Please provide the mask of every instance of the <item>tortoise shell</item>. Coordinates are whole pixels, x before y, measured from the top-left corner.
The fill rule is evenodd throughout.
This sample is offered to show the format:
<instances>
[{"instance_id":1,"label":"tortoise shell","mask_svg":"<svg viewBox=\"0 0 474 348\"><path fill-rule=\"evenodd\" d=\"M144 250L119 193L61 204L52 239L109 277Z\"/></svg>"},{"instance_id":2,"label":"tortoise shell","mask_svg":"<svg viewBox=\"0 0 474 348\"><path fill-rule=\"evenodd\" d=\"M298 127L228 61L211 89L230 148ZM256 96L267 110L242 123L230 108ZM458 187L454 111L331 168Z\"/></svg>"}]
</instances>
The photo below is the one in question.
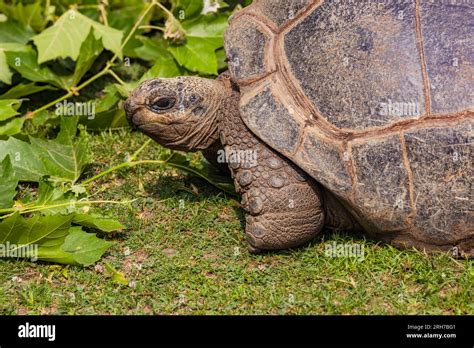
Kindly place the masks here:
<instances>
[{"instance_id":1,"label":"tortoise shell","mask_svg":"<svg viewBox=\"0 0 474 348\"><path fill-rule=\"evenodd\" d=\"M225 36L225 45L231 75L241 89L240 116L253 133L274 149L291 160L328 190L337 195L368 232L397 244L414 239L442 246L473 237L472 199L472 130L474 111L474 5L472 1L417 0L353 1L325 0L316 1L302 0L258 0L233 16Z\"/></svg>"}]
</instances>

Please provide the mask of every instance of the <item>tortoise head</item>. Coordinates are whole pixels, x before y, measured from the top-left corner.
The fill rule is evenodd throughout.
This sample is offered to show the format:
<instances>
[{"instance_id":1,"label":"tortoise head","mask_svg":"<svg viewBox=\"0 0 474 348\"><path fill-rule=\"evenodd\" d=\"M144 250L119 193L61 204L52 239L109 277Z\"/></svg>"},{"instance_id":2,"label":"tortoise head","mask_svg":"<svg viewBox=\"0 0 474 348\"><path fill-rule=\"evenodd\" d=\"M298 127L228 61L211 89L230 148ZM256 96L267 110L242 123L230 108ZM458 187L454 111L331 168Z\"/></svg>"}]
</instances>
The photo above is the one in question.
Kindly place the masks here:
<instances>
[{"instance_id":1,"label":"tortoise head","mask_svg":"<svg viewBox=\"0 0 474 348\"><path fill-rule=\"evenodd\" d=\"M226 87L221 81L195 77L178 77L174 78L156 78L145 81L134 91L124 104L127 120L133 127L138 129L162 145L172 149L186 151L196 151L206 149L218 139L218 126L219 110L227 95Z\"/></svg>"}]
</instances>

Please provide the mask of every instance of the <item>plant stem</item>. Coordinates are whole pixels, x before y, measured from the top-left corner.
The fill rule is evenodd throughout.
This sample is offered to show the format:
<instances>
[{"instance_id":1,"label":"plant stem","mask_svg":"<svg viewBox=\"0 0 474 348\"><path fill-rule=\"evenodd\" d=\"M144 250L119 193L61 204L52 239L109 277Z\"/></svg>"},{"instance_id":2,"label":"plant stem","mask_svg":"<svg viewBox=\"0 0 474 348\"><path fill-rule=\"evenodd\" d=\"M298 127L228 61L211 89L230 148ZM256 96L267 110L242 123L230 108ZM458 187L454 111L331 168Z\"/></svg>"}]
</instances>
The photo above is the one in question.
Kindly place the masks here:
<instances>
[{"instance_id":1,"label":"plant stem","mask_svg":"<svg viewBox=\"0 0 474 348\"><path fill-rule=\"evenodd\" d=\"M101 12L102 17L104 22L104 25L109 26L108 22L107 13L105 7L105 6L102 2L98 7L100 12Z\"/></svg>"},{"instance_id":2,"label":"plant stem","mask_svg":"<svg viewBox=\"0 0 474 348\"><path fill-rule=\"evenodd\" d=\"M108 70L108 73L116 79L121 85L125 85L125 82L112 70Z\"/></svg>"},{"instance_id":3,"label":"plant stem","mask_svg":"<svg viewBox=\"0 0 474 348\"><path fill-rule=\"evenodd\" d=\"M110 173L119 169L132 166L129 164L133 162L125 162L121 164L108 169L82 182L78 184L81 185L86 185Z\"/></svg>"},{"instance_id":4,"label":"plant stem","mask_svg":"<svg viewBox=\"0 0 474 348\"><path fill-rule=\"evenodd\" d=\"M140 26L139 29L154 29L164 32L165 30L165 28L157 26L149 25L143 25L145 26Z\"/></svg>"},{"instance_id":5,"label":"plant stem","mask_svg":"<svg viewBox=\"0 0 474 348\"><path fill-rule=\"evenodd\" d=\"M172 12L171 12L158 1L156 1L156 5L161 9L169 16L175 17L174 16Z\"/></svg>"},{"instance_id":6,"label":"plant stem","mask_svg":"<svg viewBox=\"0 0 474 348\"><path fill-rule=\"evenodd\" d=\"M141 147L130 156L128 160L130 161L134 161L141 152L149 145L152 140L153 139L148 139Z\"/></svg>"},{"instance_id":7,"label":"plant stem","mask_svg":"<svg viewBox=\"0 0 474 348\"><path fill-rule=\"evenodd\" d=\"M117 170L124 168L130 168L137 165L146 164L150 164L167 165L196 176L206 181L217 188L226 192L232 195L236 196L236 194L225 189L214 182L204 175L197 171L189 167L170 162L168 162L169 159L165 160L145 160L131 161L125 162L121 164L108 169L103 172L96 175L80 183L79 185L86 185Z\"/></svg>"},{"instance_id":8,"label":"plant stem","mask_svg":"<svg viewBox=\"0 0 474 348\"><path fill-rule=\"evenodd\" d=\"M153 139L148 139L145 143L128 158L127 160L128 161L121 164L111 168L99 174L80 183L80 185L84 185L88 184L93 181L114 171L125 167L130 167L130 163L136 163L134 162L133 162L142 151L149 145L152 140Z\"/></svg>"},{"instance_id":9,"label":"plant stem","mask_svg":"<svg viewBox=\"0 0 474 348\"><path fill-rule=\"evenodd\" d=\"M66 94L51 102L27 114L29 118L41 111L45 110L66 99L73 96L75 93L70 91ZM105 68L101 71L84 82L80 85L76 87L73 88L75 92L76 92L82 89L97 79L108 73L110 69L110 64L107 64Z\"/></svg>"},{"instance_id":10,"label":"plant stem","mask_svg":"<svg viewBox=\"0 0 474 348\"><path fill-rule=\"evenodd\" d=\"M68 98L73 96L73 94L72 92L68 92L68 93L59 98L31 112L24 115L23 117L26 118L30 118L34 115L53 106L62 101Z\"/></svg>"},{"instance_id":11,"label":"plant stem","mask_svg":"<svg viewBox=\"0 0 474 348\"><path fill-rule=\"evenodd\" d=\"M0 220L8 217L12 215L17 212L20 214L24 214L38 211L51 209L65 207L73 205L73 206L78 205L104 204L127 204L132 202L136 200L136 199L128 201L119 201L121 202L115 201L102 200L90 201L79 201L63 203L59 204L49 205L34 206L30 208L18 209L13 208L5 209L0 209L0 213L10 212L10 214L0 216Z\"/></svg>"},{"instance_id":12,"label":"plant stem","mask_svg":"<svg viewBox=\"0 0 474 348\"><path fill-rule=\"evenodd\" d=\"M138 28L143 20L151 9L156 5L161 5L156 1L158 0L153 0L144 11L134 25L131 30L122 44L120 48L121 52L125 46L131 38ZM111 64L119 57L118 53L114 53L116 54L111 58L110 62Z\"/></svg>"}]
</instances>

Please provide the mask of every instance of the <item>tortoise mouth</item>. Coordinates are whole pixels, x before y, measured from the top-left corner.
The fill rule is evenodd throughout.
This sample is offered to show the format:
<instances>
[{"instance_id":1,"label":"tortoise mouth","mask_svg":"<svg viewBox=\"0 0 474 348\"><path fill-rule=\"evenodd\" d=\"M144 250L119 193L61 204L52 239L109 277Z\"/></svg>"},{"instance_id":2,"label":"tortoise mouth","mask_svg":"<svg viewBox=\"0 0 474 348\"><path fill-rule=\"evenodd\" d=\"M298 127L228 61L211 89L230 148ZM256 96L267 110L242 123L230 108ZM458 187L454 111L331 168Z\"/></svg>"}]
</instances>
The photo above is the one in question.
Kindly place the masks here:
<instances>
[{"instance_id":1,"label":"tortoise mouth","mask_svg":"<svg viewBox=\"0 0 474 348\"><path fill-rule=\"evenodd\" d=\"M132 117L135 126L141 130L150 130L150 127L172 127L177 126L184 125L192 126L197 124L198 122L194 120L175 118L169 118L161 116L157 116L153 115L153 120L148 121L144 120L141 122L136 122L134 117Z\"/></svg>"},{"instance_id":2,"label":"tortoise mouth","mask_svg":"<svg viewBox=\"0 0 474 348\"><path fill-rule=\"evenodd\" d=\"M163 146L175 150L184 151L186 152L191 150L192 146L187 137L189 127L181 128L178 123L170 124L165 124L157 122L149 122L136 127L138 130L158 143Z\"/></svg>"}]
</instances>

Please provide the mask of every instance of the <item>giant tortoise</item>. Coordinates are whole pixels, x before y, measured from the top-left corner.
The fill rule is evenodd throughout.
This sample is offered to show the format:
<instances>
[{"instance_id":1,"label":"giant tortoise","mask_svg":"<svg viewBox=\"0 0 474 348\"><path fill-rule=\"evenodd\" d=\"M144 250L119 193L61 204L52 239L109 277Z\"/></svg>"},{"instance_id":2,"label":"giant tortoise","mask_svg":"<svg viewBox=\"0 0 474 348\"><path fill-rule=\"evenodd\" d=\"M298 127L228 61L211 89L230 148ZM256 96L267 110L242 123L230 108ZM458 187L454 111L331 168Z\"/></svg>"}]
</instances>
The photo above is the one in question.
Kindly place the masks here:
<instances>
[{"instance_id":1,"label":"giant tortoise","mask_svg":"<svg viewBox=\"0 0 474 348\"><path fill-rule=\"evenodd\" d=\"M257 0L250 6L232 16L225 37L225 48L230 70L215 80L196 77L158 78L146 81L134 91L125 104L128 120L135 127L168 148L186 151L202 151L212 164L227 162L246 213L246 234L250 251L275 250L299 246L316 236L324 227L352 231L361 231L374 238L401 247L448 251L472 257L474 253L474 226L472 212L472 130L474 111L474 6L472 1L416 0L292 0Z\"/></svg>"}]
</instances>

